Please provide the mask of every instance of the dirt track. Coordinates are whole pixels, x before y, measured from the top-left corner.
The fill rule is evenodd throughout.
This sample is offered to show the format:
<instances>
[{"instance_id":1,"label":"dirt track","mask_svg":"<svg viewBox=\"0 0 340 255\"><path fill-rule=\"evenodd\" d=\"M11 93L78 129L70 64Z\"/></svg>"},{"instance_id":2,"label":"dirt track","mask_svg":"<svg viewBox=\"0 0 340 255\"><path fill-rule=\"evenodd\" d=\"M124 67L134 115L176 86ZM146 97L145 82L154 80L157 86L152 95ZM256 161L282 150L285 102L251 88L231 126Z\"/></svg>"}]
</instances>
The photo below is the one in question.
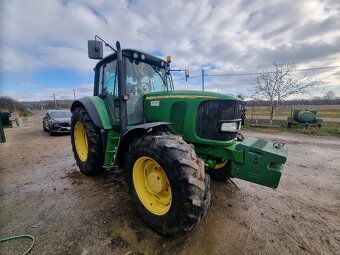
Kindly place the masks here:
<instances>
[{"instance_id":1,"label":"dirt track","mask_svg":"<svg viewBox=\"0 0 340 255\"><path fill-rule=\"evenodd\" d=\"M110 172L93 178L86 177L80 174L73 158L69 135L51 137L42 131L41 120L43 112L38 112L25 122L25 127L5 130L7 142L0 145L0 238L20 234L30 234L36 236L36 244L30 254L218 254L339 254L340 242L340 139L335 137L313 137L301 135L282 134L278 136L252 133L244 135L282 141L288 145L289 157L278 189L274 190L234 179L240 190L231 184L211 182L212 199L210 208L199 226L189 235L176 238L162 238L147 227L139 218L129 196L122 174ZM25 240L17 240L0 244L0 254L21 254L30 242Z\"/></svg>"}]
</instances>

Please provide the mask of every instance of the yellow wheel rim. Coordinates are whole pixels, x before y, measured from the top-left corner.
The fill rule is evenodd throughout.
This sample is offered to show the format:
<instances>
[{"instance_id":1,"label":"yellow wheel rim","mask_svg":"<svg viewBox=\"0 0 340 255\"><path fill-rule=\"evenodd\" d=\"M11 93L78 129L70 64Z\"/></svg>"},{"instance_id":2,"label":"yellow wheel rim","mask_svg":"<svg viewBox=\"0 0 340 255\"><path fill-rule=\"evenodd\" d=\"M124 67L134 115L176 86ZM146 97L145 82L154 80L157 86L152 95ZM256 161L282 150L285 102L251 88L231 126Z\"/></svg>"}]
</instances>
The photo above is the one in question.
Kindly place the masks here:
<instances>
[{"instance_id":1,"label":"yellow wheel rim","mask_svg":"<svg viewBox=\"0 0 340 255\"><path fill-rule=\"evenodd\" d=\"M218 163L216 164L214 169L219 169L224 167L228 162L228 160L223 161L225 162Z\"/></svg>"},{"instance_id":2,"label":"yellow wheel rim","mask_svg":"<svg viewBox=\"0 0 340 255\"><path fill-rule=\"evenodd\" d=\"M85 129L82 123L78 121L75 125L74 130L74 141L77 153L78 156L81 161L84 162L87 160L88 154L88 141Z\"/></svg>"},{"instance_id":3,"label":"yellow wheel rim","mask_svg":"<svg viewBox=\"0 0 340 255\"><path fill-rule=\"evenodd\" d=\"M172 194L170 184L168 179L164 171L158 163L154 160L149 157L143 156L136 160L133 167L133 182L137 195L139 199L146 208L152 213L159 216L164 215L169 211L171 204L172 198Z\"/></svg>"}]
</instances>

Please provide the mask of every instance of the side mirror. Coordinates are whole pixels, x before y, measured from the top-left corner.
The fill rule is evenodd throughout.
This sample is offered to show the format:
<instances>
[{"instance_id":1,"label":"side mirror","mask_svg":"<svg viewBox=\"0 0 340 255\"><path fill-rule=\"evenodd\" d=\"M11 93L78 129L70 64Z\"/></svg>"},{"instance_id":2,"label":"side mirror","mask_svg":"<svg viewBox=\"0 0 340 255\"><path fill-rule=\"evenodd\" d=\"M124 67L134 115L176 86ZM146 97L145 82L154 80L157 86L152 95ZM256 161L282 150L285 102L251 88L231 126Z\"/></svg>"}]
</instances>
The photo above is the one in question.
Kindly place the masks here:
<instances>
[{"instance_id":1,"label":"side mirror","mask_svg":"<svg viewBox=\"0 0 340 255\"><path fill-rule=\"evenodd\" d=\"M93 40L88 40L88 57L91 59L103 59L103 45L101 41Z\"/></svg>"}]
</instances>

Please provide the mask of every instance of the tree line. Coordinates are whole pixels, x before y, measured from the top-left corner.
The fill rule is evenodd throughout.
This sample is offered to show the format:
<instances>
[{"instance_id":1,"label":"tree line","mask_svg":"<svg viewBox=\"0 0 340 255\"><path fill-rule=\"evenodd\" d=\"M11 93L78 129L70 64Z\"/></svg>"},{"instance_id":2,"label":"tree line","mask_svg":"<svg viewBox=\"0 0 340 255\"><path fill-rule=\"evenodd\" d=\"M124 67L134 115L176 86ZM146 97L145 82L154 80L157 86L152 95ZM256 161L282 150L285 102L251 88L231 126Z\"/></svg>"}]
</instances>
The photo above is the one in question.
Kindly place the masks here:
<instances>
[{"instance_id":1,"label":"tree line","mask_svg":"<svg viewBox=\"0 0 340 255\"><path fill-rule=\"evenodd\" d=\"M282 101L281 106L301 105L335 105L340 104L340 98L334 99L312 98L314 99L300 99L288 100ZM250 106L267 106L271 103L269 101L257 100L249 100L251 101L247 101L247 105Z\"/></svg>"},{"instance_id":2,"label":"tree line","mask_svg":"<svg viewBox=\"0 0 340 255\"><path fill-rule=\"evenodd\" d=\"M28 114L28 110L26 106L19 102L9 97L3 96L1 97L0 98L0 111L4 112L6 111L10 112L14 112L19 113L23 115L27 115Z\"/></svg>"}]
</instances>

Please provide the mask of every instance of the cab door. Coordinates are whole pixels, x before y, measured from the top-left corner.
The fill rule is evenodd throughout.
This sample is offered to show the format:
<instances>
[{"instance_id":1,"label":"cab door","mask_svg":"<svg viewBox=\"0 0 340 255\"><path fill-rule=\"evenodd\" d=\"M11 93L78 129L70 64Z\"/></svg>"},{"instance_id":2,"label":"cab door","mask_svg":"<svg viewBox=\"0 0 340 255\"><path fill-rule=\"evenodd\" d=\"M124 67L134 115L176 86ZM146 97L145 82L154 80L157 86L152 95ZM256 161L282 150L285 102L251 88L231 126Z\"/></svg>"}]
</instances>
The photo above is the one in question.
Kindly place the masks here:
<instances>
[{"instance_id":1,"label":"cab door","mask_svg":"<svg viewBox=\"0 0 340 255\"><path fill-rule=\"evenodd\" d=\"M105 104L109 114L114 129L119 129L119 108L117 103L118 93L118 79L117 60L112 60L101 65L98 71L98 77L99 75L98 84L98 94L103 100Z\"/></svg>"}]
</instances>

